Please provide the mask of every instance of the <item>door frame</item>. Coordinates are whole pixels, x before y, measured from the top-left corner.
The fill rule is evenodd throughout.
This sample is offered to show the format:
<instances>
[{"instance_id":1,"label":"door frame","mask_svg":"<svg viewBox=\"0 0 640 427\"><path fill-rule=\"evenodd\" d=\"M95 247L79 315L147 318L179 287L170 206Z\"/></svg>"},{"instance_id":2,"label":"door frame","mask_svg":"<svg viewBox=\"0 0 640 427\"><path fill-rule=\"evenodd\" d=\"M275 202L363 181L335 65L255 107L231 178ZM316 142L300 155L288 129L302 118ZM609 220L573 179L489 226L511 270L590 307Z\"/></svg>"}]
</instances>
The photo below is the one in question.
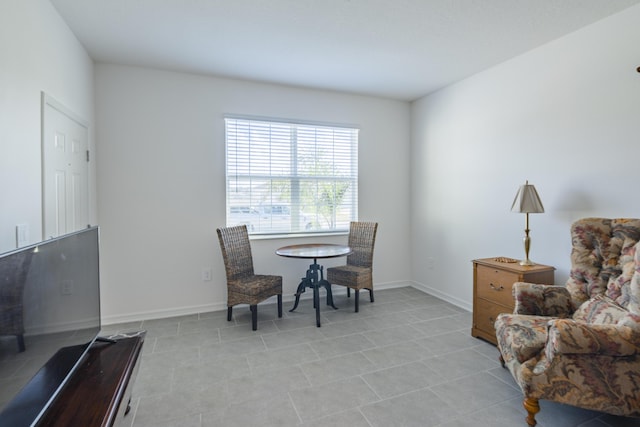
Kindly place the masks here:
<instances>
[{"instance_id":1,"label":"door frame","mask_svg":"<svg viewBox=\"0 0 640 427\"><path fill-rule=\"evenodd\" d=\"M88 121L84 119L80 116L48 94L43 91L41 93L41 192L42 214L42 240L47 240L46 217L47 213L46 202L46 192L48 188L46 180L45 167L47 160L47 151L45 147L46 141L46 111L48 106L56 110L87 130L87 150L89 150L90 144L89 137L90 137ZM87 162L87 185L86 204L87 226L90 226L90 187L90 164L91 158Z\"/></svg>"}]
</instances>

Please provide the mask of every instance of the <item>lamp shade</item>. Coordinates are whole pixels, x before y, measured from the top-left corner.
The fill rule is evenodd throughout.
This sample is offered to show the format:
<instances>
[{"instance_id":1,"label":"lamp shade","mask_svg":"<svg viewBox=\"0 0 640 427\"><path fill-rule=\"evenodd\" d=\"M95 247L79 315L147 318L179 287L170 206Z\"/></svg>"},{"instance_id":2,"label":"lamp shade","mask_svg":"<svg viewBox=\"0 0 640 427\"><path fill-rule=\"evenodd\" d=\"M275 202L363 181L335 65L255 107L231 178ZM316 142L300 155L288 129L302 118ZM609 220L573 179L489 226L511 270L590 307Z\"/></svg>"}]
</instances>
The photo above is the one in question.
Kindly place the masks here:
<instances>
[{"instance_id":1,"label":"lamp shade","mask_svg":"<svg viewBox=\"0 0 640 427\"><path fill-rule=\"evenodd\" d=\"M511 208L511 212L522 213L544 213L544 208L539 196L534 186L529 184L526 180L526 184L521 186L520 187L516 195Z\"/></svg>"}]
</instances>

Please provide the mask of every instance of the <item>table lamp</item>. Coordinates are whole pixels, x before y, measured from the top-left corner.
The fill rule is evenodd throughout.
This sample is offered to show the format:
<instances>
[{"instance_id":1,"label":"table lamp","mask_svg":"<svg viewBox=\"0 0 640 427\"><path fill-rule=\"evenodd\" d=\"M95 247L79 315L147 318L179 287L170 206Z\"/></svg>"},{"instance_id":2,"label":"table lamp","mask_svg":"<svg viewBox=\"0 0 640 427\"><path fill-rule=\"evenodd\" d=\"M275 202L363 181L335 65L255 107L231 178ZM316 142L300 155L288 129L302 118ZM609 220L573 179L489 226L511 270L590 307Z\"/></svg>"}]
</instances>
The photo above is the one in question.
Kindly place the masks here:
<instances>
[{"instance_id":1,"label":"table lamp","mask_svg":"<svg viewBox=\"0 0 640 427\"><path fill-rule=\"evenodd\" d=\"M544 213L544 208L539 196L534 186L535 185L528 184L528 179L525 184L520 187L516 195L511 208L511 212L521 213L525 213L526 218L525 223L525 236L523 240L525 251L525 259L520 262L520 265L527 266L536 265L529 258L530 241L529 232L529 213Z\"/></svg>"}]
</instances>

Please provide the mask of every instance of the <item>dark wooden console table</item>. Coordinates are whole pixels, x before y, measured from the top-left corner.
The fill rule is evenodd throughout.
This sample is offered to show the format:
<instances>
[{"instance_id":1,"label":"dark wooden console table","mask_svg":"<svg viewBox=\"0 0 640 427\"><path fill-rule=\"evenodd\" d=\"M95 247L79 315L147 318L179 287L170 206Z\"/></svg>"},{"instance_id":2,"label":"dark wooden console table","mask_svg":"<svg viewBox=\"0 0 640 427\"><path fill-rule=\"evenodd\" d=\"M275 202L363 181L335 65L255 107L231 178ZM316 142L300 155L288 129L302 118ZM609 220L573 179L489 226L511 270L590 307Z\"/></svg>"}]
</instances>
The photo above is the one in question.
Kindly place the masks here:
<instances>
[{"instance_id":1,"label":"dark wooden console table","mask_svg":"<svg viewBox=\"0 0 640 427\"><path fill-rule=\"evenodd\" d=\"M124 416L128 413L132 387L138 370L144 335L128 338L120 338L113 343L96 342L89 351L88 356L42 417L37 426L111 426L118 425Z\"/></svg>"},{"instance_id":2,"label":"dark wooden console table","mask_svg":"<svg viewBox=\"0 0 640 427\"><path fill-rule=\"evenodd\" d=\"M89 427L118 426L128 412L132 389L140 363L140 359L145 333L141 332L132 336L112 337L116 342L106 342L96 341L89 350L86 357L37 422L36 426L57 427ZM32 410L29 406L41 389L48 387L48 375L56 376L57 367L63 365L77 356L78 348L69 347L58 352L11 403L12 407L8 411L11 416L11 424L16 426L31 425ZM24 420L19 417L24 416Z\"/></svg>"}]
</instances>

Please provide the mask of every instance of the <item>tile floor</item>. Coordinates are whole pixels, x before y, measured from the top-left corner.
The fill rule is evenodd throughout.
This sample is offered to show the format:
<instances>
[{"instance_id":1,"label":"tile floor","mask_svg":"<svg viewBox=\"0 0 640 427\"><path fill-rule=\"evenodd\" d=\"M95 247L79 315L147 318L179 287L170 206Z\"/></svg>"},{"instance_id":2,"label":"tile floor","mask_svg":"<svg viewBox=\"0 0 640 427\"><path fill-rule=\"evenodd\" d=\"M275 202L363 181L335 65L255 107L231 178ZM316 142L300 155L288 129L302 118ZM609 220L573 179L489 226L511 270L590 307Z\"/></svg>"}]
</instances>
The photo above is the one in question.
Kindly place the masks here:
<instances>
[{"instance_id":1,"label":"tile floor","mask_svg":"<svg viewBox=\"0 0 640 427\"><path fill-rule=\"evenodd\" d=\"M277 318L275 305L259 305L258 332L251 331L249 307L235 307L233 321L227 322L226 311L108 326L104 328L103 335L145 329L147 333L140 370L134 390L131 413L125 418L125 427L306 426L390 427L394 426L491 427L526 426L520 392L508 372L499 365L496 347L470 336L471 313L410 287L376 291L376 303L370 304L367 292L362 293L360 313L353 313L353 301L344 295L336 295L337 310L322 306L322 328L315 328L315 317L310 300L302 300L295 314L287 311L292 304L285 303L283 319ZM537 418L539 427L623 427L640 425L640 419L622 418L543 401Z\"/></svg>"}]
</instances>

